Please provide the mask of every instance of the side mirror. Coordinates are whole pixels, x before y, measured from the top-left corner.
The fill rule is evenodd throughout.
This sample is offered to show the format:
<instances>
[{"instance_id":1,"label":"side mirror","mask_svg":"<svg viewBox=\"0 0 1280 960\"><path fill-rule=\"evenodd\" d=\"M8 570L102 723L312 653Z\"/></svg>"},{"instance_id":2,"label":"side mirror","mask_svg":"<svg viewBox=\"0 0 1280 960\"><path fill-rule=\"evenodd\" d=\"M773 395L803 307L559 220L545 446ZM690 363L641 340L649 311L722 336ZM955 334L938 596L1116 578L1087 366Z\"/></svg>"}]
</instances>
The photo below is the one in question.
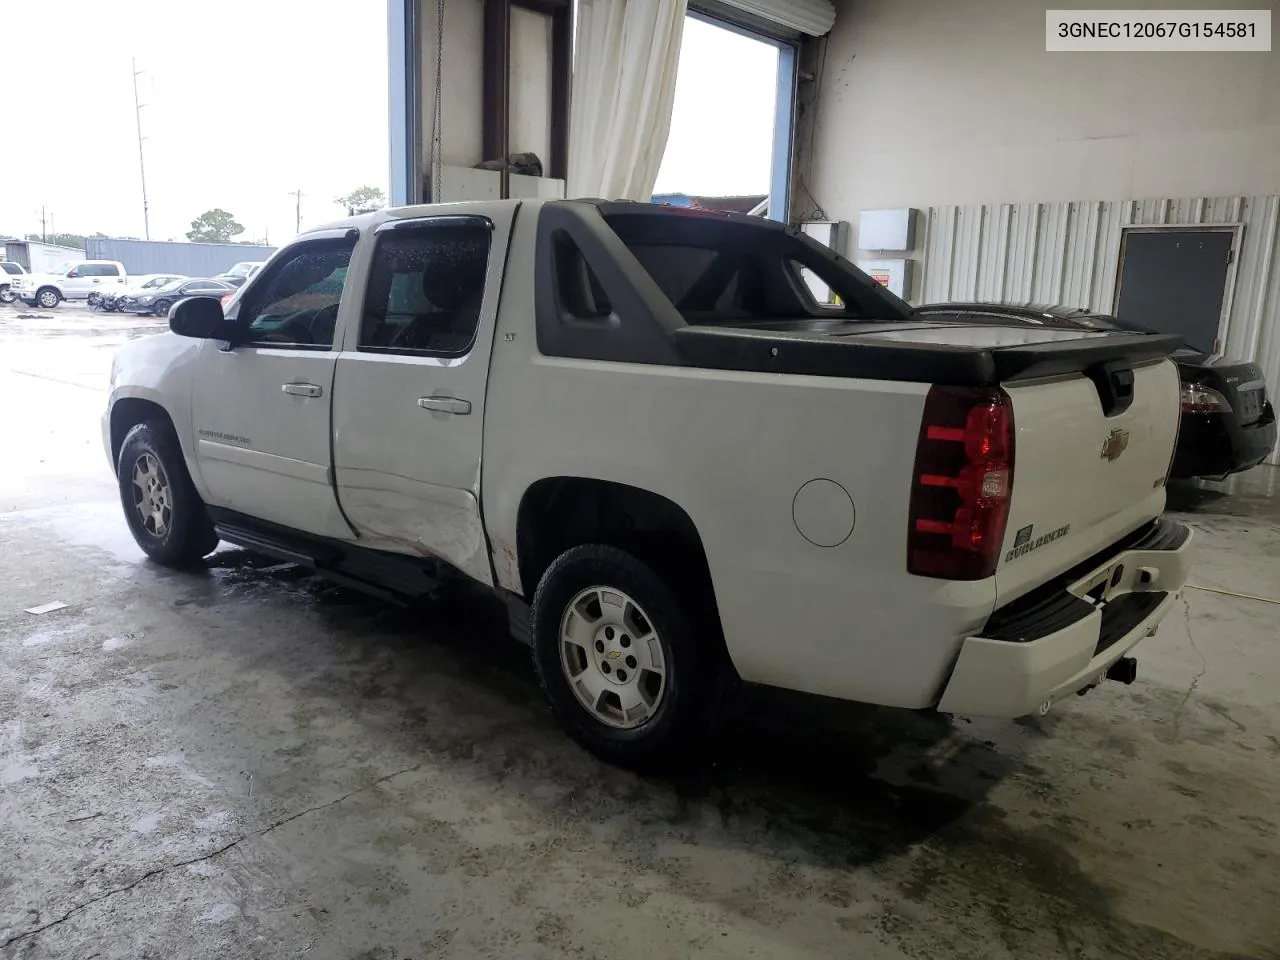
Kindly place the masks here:
<instances>
[{"instance_id":1,"label":"side mirror","mask_svg":"<svg viewBox=\"0 0 1280 960\"><path fill-rule=\"evenodd\" d=\"M226 321L220 301L209 297L198 296L182 300L172 306L169 312L169 322L171 331L179 335L199 339L232 340L233 326Z\"/></svg>"}]
</instances>

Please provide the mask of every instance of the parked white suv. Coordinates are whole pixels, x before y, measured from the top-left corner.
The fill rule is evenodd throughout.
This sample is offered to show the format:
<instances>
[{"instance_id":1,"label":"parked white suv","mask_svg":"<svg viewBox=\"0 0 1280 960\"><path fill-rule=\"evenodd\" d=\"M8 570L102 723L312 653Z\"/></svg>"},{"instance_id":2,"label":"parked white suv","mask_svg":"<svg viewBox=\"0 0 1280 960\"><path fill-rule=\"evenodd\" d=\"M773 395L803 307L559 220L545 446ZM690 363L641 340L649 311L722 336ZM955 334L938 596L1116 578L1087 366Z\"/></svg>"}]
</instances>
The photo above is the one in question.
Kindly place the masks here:
<instances>
[{"instance_id":1,"label":"parked white suv","mask_svg":"<svg viewBox=\"0 0 1280 960\"><path fill-rule=\"evenodd\" d=\"M126 284L127 275L123 264L117 261L86 260L66 262L50 273L35 273L13 278L11 288L16 297L29 305L49 309L55 307L63 300L86 300L92 292L116 292Z\"/></svg>"},{"instance_id":2,"label":"parked white suv","mask_svg":"<svg viewBox=\"0 0 1280 960\"><path fill-rule=\"evenodd\" d=\"M224 539L385 595L423 595L449 571L497 589L508 601L557 715L577 739L609 759L638 764L685 750L721 715L719 693L738 679L879 705L1009 717L1039 712L1107 678L1131 682L1136 661L1127 655L1174 606L1187 577L1191 530L1160 515L1181 412L1174 337L924 319L853 266L796 230L754 217L690 214L640 203L497 201L381 211L304 234L274 256L227 306L199 296L174 305L169 332L127 343L114 362L103 432L128 524L141 549L162 564L194 564ZM807 270L839 296L838 304L817 303L803 281Z\"/></svg>"},{"instance_id":3,"label":"parked white suv","mask_svg":"<svg viewBox=\"0 0 1280 960\"><path fill-rule=\"evenodd\" d=\"M0 261L0 303L12 303L16 300L16 296L11 287L13 277L27 274L25 270L17 261Z\"/></svg>"}]
</instances>

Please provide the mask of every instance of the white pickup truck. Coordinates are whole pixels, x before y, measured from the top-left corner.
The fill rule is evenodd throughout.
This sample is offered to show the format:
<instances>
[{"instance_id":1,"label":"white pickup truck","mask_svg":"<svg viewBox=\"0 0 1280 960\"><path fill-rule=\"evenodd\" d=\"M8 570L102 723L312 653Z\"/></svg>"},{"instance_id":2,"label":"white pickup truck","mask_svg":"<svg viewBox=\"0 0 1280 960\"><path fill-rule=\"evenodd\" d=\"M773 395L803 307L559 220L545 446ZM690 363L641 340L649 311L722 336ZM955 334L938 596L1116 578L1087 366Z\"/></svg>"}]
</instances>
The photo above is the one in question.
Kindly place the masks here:
<instances>
[{"instance_id":1,"label":"white pickup truck","mask_svg":"<svg viewBox=\"0 0 1280 960\"><path fill-rule=\"evenodd\" d=\"M66 262L50 273L38 272L12 278L12 293L28 305L51 309L64 300L85 300L93 293L117 293L124 289L127 278L125 267L119 261L86 260Z\"/></svg>"},{"instance_id":2,"label":"white pickup truck","mask_svg":"<svg viewBox=\"0 0 1280 960\"><path fill-rule=\"evenodd\" d=\"M1188 573L1190 530L1161 516L1181 407L1171 337L916 320L910 308L835 254L788 227L752 218L603 201L510 201L382 210L304 234L276 253L227 305L200 297L173 306L169 332L127 344L114 361L103 435L129 524L140 546L159 563L196 563L222 539L314 567L330 577L396 596L426 594L442 575L461 572L509 599L555 712L573 735L605 758L633 764L682 753L708 726L720 691L739 680L878 704L1010 717L1037 712L1108 677L1132 681L1134 660L1126 655L1171 609ZM830 286L838 304L818 303L808 291L810 280Z\"/></svg>"}]
</instances>

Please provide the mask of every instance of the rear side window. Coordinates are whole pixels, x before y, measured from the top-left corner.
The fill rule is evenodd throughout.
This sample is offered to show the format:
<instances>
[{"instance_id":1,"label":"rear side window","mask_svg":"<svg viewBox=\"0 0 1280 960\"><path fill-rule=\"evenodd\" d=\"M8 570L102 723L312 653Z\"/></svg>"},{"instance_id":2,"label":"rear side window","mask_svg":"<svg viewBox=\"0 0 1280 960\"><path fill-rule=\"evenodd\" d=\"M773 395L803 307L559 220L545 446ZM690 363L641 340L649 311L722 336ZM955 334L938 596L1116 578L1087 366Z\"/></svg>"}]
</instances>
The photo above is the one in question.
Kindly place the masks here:
<instances>
[{"instance_id":1,"label":"rear side window","mask_svg":"<svg viewBox=\"0 0 1280 960\"><path fill-rule=\"evenodd\" d=\"M358 347L360 351L425 355L459 356L467 352L474 342L479 323L493 232L488 221L477 218L443 218L385 231L378 236L364 306Z\"/></svg>"},{"instance_id":2,"label":"rear side window","mask_svg":"<svg viewBox=\"0 0 1280 960\"><path fill-rule=\"evenodd\" d=\"M79 268L78 272L80 276L91 277L98 277L119 276L119 268L113 264L86 264Z\"/></svg>"}]
</instances>

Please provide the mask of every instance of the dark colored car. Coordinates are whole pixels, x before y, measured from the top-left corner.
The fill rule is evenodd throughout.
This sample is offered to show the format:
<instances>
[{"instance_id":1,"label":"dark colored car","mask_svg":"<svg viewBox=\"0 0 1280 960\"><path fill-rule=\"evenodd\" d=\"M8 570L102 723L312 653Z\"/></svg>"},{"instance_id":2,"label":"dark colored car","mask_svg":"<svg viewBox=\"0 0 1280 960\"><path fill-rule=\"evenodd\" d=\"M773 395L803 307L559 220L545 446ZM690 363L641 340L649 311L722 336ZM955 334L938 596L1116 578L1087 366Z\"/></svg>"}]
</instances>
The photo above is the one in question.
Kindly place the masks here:
<instances>
[{"instance_id":1,"label":"dark colored car","mask_svg":"<svg viewBox=\"0 0 1280 960\"><path fill-rule=\"evenodd\" d=\"M130 300L123 308L129 312L145 314L167 315L169 308L177 301L187 297L202 296L220 298L235 291L235 287L216 279L185 279L178 280L153 290L149 290Z\"/></svg>"},{"instance_id":2,"label":"dark colored car","mask_svg":"<svg viewBox=\"0 0 1280 960\"><path fill-rule=\"evenodd\" d=\"M244 284L266 261L243 261L235 264L223 273L216 275L216 279L238 288Z\"/></svg>"},{"instance_id":3,"label":"dark colored car","mask_svg":"<svg viewBox=\"0 0 1280 960\"><path fill-rule=\"evenodd\" d=\"M1276 417L1261 370L1252 363L1184 347L1173 354L1181 379L1182 415L1179 438L1171 471L1173 478L1221 478L1260 464L1275 447L1277 436ZM1066 327L1104 331L1156 333L1150 329L1086 309L1055 306L976 303L934 303L917 308L916 313L935 321L952 316L967 323L988 321L994 324L1022 324Z\"/></svg>"}]
</instances>

